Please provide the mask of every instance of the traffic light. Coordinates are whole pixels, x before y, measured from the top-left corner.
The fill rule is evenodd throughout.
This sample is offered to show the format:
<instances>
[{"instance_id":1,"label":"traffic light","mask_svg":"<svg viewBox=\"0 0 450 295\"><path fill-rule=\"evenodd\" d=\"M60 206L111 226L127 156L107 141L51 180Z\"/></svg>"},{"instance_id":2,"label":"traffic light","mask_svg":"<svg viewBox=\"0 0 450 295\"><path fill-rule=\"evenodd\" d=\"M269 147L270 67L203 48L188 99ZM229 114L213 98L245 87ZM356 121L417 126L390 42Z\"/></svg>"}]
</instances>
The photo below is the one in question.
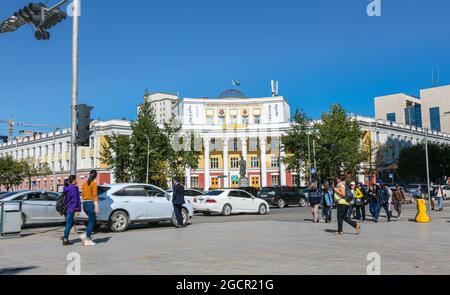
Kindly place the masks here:
<instances>
[{"instance_id":1,"label":"traffic light","mask_svg":"<svg viewBox=\"0 0 450 295\"><path fill-rule=\"evenodd\" d=\"M51 11L46 15L44 20L39 27L44 30L47 30L59 23L63 20L67 18L67 13L63 11L62 11L58 8L56 9Z\"/></svg>"},{"instance_id":2,"label":"traffic light","mask_svg":"<svg viewBox=\"0 0 450 295\"><path fill-rule=\"evenodd\" d=\"M20 18L26 22L30 22L36 24L34 25L38 25L41 21L43 8L47 8L44 4L40 3L30 3L30 4L19 10L18 12L14 13L14 16Z\"/></svg>"},{"instance_id":3,"label":"traffic light","mask_svg":"<svg viewBox=\"0 0 450 295\"><path fill-rule=\"evenodd\" d=\"M80 104L77 108L77 142L79 146L89 146L90 136L91 135L90 128L91 118L90 114L93 109L94 108L85 104Z\"/></svg>"}]
</instances>

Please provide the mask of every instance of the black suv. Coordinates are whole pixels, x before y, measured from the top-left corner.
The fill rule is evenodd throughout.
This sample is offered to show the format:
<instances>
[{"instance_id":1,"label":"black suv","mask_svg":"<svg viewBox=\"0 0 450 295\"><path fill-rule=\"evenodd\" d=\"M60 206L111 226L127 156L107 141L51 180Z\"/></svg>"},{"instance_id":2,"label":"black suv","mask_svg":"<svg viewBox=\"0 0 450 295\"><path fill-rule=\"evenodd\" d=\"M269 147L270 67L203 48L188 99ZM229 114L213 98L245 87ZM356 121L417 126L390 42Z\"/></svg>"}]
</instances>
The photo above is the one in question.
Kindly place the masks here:
<instances>
[{"instance_id":1,"label":"black suv","mask_svg":"<svg viewBox=\"0 0 450 295\"><path fill-rule=\"evenodd\" d=\"M267 202L272 206L276 206L280 208L286 207L290 205L296 205L304 208L307 204L307 197L304 193L300 192L298 188L291 187L285 186L272 186L270 187L264 187L259 191L258 196L259 198L263 199Z\"/></svg>"}]
</instances>

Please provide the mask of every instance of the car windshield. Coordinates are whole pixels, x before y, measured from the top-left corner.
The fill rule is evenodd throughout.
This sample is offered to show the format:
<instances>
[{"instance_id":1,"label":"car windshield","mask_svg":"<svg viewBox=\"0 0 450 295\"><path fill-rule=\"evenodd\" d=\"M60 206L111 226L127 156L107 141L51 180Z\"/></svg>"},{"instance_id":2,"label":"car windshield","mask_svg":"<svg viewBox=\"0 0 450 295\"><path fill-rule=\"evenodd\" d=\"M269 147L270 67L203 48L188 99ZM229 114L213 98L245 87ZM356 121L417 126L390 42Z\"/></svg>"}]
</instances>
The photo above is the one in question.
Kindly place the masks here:
<instances>
[{"instance_id":1,"label":"car windshield","mask_svg":"<svg viewBox=\"0 0 450 295\"><path fill-rule=\"evenodd\" d=\"M1 195L0 196L0 200L6 199L7 198L15 194L17 194L17 192L9 192L5 193Z\"/></svg>"},{"instance_id":2,"label":"car windshield","mask_svg":"<svg viewBox=\"0 0 450 295\"><path fill-rule=\"evenodd\" d=\"M276 189L272 187L265 187L261 189L261 193L266 193L272 191L273 191Z\"/></svg>"},{"instance_id":3,"label":"car windshield","mask_svg":"<svg viewBox=\"0 0 450 295\"><path fill-rule=\"evenodd\" d=\"M223 191L221 190L213 190L215 191L211 191L205 194L205 195L210 196L217 196L223 193Z\"/></svg>"}]
</instances>

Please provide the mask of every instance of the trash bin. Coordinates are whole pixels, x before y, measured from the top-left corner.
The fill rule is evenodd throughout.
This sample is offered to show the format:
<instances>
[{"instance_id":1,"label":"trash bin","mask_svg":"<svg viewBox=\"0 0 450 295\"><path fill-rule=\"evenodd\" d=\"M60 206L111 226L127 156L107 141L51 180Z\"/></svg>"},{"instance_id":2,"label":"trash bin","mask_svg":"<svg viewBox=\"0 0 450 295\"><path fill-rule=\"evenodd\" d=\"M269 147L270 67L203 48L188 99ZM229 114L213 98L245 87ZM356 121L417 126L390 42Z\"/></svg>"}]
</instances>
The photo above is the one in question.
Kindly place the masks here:
<instances>
[{"instance_id":1,"label":"trash bin","mask_svg":"<svg viewBox=\"0 0 450 295\"><path fill-rule=\"evenodd\" d=\"M22 214L21 216L22 206L22 202L0 202L0 238L4 239L7 238L20 238L21 236Z\"/></svg>"}]
</instances>

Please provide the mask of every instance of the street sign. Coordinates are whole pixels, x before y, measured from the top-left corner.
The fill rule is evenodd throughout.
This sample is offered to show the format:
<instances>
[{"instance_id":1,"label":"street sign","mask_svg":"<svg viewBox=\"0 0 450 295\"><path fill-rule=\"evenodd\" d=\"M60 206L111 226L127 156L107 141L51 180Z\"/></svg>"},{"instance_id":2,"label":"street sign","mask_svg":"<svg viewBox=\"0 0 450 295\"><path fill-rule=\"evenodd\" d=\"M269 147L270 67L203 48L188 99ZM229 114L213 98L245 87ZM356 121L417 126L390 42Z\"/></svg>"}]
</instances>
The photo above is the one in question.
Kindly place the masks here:
<instances>
[{"instance_id":1,"label":"street sign","mask_svg":"<svg viewBox=\"0 0 450 295\"><path fill-rule=\"evenodd\" d=\"M315 168L311 168L310 171L311 174L316 174L316 172L317 172Z\"/></svg>"},{"instance_id":2,"label":"street sign","mask_svg":"<svg viewBox=\"0 0 450 295\"><path fill-rule=\"evenodd\" d=\"M223 179L228 177L226 175L222 175L217 177L219 179Z\"/></svg>"}]
</instances>

